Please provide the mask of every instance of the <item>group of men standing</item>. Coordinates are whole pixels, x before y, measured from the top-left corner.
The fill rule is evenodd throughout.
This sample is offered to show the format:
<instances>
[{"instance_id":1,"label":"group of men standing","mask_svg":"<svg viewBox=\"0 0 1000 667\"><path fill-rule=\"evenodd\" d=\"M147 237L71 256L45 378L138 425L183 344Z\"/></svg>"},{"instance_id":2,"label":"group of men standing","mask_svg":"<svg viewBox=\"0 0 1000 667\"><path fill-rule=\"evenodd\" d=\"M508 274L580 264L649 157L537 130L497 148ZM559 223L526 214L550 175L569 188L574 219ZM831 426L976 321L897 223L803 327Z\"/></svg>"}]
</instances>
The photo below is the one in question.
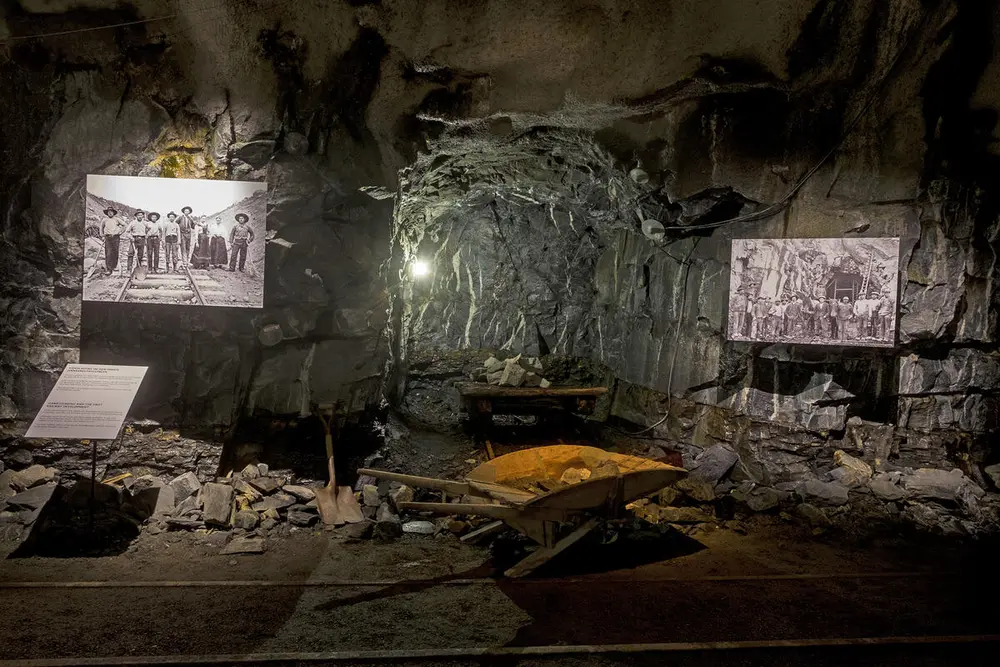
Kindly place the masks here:
<instances>
[{"instance_id":1,"label":"group of men standing","mask_svg":"<svg viewBox=\"0 0 1000 667\"><path fill-rule=\"evenodd\" d=\"M798 296L773 299L764 296L750 297L742 287L731 299L730 312L734 319L731 330L733 337L754 340L812 339L843 341L869 339L887 340L892 338L895 303L886 292L875 298L858 299L852 302L847 295L838 299L824 297L808 300Z\"/></svg>"},{"instance_id":2,"label":"group of men standing","mask_svg":"<svg viewBox=\"0 0 1000 667\"><path fill-rule=\"evenodd\" d=\"M112 206L105 209L100 232L104 242L106 275L112 275L117 268L120 274L131 273L134 261L136 266L145 265L150 273L161 273L161 248L164 256L163 272L178 272L178 266L191 266L195 268L224 268L228 253L220 215L213 224L202 224L196 221L191 206L183 206L180 217L172 211L167 214L167 220L162 222L160 213L137 210L131 220L124 220ZM231 252L228 271L235 271L238 260L239 270L243 273L249 245L255 237L249 226L249 216L239 212L235 217L237 224L230 230L229 241ZM127 268L120 256L127 251Z\"/></svg>"}]
</instances>

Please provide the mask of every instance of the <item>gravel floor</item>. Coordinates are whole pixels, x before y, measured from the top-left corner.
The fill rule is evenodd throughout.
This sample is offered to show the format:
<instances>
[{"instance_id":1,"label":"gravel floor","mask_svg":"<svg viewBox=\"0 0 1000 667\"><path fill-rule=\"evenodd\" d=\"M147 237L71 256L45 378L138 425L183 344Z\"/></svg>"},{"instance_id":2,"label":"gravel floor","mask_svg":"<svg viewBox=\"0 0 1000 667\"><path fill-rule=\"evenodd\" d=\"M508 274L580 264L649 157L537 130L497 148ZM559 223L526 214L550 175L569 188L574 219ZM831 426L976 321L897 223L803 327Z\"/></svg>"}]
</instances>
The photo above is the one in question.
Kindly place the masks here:
<instances>
[{"instance_id":1,"label":"gravel floor","mask_svg":"<svg viewBox=\"0 0 1000 667\"><path fill-rule=\"evenodd\" d=\"M969 547L891 545L859 549L813 540L787 526L758 526L745 536L726 529L675 537L636 553L633 544L583 549L526 581L497 580L457 586L455 579L490 577L495 570L486 550L465 545L452 538L409 537L393 543L349 542L335 533L302 531L270 544L265 555L223 556L208 536L174 533L140 537L131 551L116 557L88 559L9 559L0 563L0 584L28 581L258 580L292 582L328 580L410 580L410 584L378 587L48 588L3 588L0 597L0 659L396 649L770 639L781 638L1000 633L1000 615L992 613L1000 586L987 568L992 556ZM785 651L782 658L761 654L759 664L788 664L793 654L804 660L808 652ZM627 663L605 655L587 664L641 664L640 656ZM974 664L968 648L952 648L948 654ZM725 579L733 576L767 577L775 575L808 575L804 578ZM515 664L575 664L533 658ZM930 661L934 649L915 654ZM913 573L905 576L870 576L881 573Z\"/></svg>"}]
</instances>

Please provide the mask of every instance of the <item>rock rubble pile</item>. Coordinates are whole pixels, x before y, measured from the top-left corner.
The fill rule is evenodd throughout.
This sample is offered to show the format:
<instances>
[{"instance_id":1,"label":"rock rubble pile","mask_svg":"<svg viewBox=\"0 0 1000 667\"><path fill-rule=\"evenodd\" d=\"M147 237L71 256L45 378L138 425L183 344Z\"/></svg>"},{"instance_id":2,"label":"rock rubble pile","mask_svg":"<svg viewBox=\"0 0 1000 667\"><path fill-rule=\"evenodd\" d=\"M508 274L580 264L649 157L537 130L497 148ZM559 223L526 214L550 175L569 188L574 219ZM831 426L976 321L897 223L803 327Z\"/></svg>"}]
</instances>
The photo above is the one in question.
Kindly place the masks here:
<instances>
[{"instance_id":1,"label":"rock rubble pile","mask_svg":"<svg viewBox=\"0 0 1000 667\"><path fill-rule=\"evenodd\" d=\"M543 376L543 367L540 359L536 357L524 357L520 354L502 361L495 356L491 356L484 361L482 370L473 374L473 380L499 386L516 387L533 387L548 388L552 383Z\"/></svg>"},{"instance_id":2,"label":"rock rubble pile","mask_svg":"<svg viewBox=\"0 0 1000 667\"><path fill-rule=\"evenodd\" d=\"M959 469L896 467L880 462L869 462L840 450L834 452L832 465L823 477L763 484L748 478L735 452L726 445L720 444L705 448L696 458L684 460L691 473L687 478L629 506L636 515L650 522L681 525L700 524L731 520L735 514L772 513L789 520L804 522L818 532L838 524L846 527L859 520L914 527L934 534L956 537L974 537L1000 530L1000 493L987 491ZM663 450L653 447L648 454L655 459Z\"/></svg>"}]
</instances>

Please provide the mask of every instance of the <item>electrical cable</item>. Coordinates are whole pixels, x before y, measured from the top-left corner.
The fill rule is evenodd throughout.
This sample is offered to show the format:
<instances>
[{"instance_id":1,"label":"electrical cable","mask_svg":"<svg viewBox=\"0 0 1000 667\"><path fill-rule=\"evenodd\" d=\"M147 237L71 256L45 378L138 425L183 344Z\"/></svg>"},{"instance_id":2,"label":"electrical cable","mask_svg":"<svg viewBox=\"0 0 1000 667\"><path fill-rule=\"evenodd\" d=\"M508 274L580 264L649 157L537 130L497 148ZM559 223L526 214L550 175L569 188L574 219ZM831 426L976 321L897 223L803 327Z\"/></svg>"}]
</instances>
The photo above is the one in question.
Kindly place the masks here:
<instances>
[{"instance_id":1,"label":"electrical cable","mask_svg":"<svg viewBox=\"0 0 1000 667\"><path fill-rule=\"evenodd\" d=\"M866 102L850 121L837 141L821 158L816 164L803 175L783 197L759 211L725 220L697 225L676 226L666 228L672 231L682 231L719 228L730 223L755 221L772 217L786 208L792 199L805 184L834 153L840 149L846 139L856 128L860 121L879 97L890 80L894 71L911 44L916 34L920 32L919 27L923 25L927 18L927 13L925 13L896 55L882 79L877 85Z\"/></svg>"},{"instance_id":2,"label":"electrical cable","mask_svg":"<svg viewBox=\"0 0 1000 667\"><path fill-rule=\"evenodd\" d=\"M194 13L202 13L231 5L227 2L221 2L214 5L187 10L149 18L75 29L28 35L21 35L13 36L0 40L0 44L70 35L151 23L170 20Z\"/></svg>"},{"instance_id":3,"label":"electrical cable","mask_svg":"<svg viewBox=\"0 0 1000 667\"><path fill-rule=\"evenodd\" d=\"M667 230L680 231L717 228L735 222L754 221L771 217L787 207L791 200L804 185L839 148L878 98L891 78L894 71L927 18L926 12L917 24L918 28L914 29L898 52L881 80L863 106L851 120L834 146L810 169L804 174L782 198L759 211L726 220L698 225L671 227ZM621 431L630 436L641 435L652 430L666 421L670 414L671 394L671 386L679 339L680 326L675 331L674 341L667 383L667 412L657 422L636 432ZM694 244L684 263L685 270L683 299L680 313L682 317L686 305L687 285L690 272L690 258L697 244ZM663 251L663 244L655 244L656 249Z\"/></svg>"}]
</instances>

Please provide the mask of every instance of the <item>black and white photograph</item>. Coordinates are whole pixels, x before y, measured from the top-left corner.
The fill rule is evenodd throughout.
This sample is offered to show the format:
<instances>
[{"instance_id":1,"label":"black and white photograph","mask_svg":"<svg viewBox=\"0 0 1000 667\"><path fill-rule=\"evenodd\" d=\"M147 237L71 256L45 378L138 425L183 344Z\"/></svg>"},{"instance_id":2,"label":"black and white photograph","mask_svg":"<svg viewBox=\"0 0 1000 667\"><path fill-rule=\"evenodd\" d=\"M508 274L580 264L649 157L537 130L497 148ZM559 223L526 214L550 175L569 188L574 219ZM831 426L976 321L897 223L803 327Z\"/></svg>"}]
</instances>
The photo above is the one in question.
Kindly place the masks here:
<instances>
[{"instance_id":1,"label":"black and white photograph","mask_svg":"<svg viewBox=\"0 0 1000 667\"><path fill-rule=\"evenodd\" d=\"M892 347L895 343L898 290L899 238L819 238L815 239L736 239L732 241L732 253L727 336L730 340L852 346Z\"/></svg>"},{"instance_id":2,"label":"black and white photograph","mask_svg":"<svg viewBox=\"0 0 1000 667\"><path fill-rule=\"evenodd\" d=\"M257 308L263 307L267 184L260 182L95 175L88 175L86 196L83 300L94 301Z\"/></svg>"}]
</instances>

